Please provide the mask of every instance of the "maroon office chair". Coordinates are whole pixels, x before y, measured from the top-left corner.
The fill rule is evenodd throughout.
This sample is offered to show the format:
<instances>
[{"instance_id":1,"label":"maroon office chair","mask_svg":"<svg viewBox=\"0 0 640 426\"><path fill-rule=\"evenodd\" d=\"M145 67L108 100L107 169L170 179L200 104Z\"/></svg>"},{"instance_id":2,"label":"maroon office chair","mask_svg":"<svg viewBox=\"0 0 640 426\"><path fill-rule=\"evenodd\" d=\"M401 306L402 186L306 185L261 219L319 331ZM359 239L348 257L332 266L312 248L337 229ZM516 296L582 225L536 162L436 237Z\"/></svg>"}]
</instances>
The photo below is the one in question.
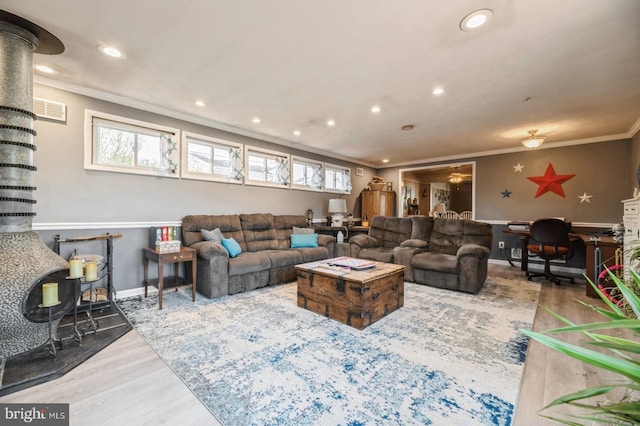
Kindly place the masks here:
<instances>
[{"instance_id":1,"label":"maroon office chair","mask_svg":"<svg viewBox=\"0 0 640 426\"><path fill-rule=\"evenodd\" d=\"M552 273L550 269L550 260L557 259L567 260L573 256L573 245L569 236L569 227L563 220L551 218L545 218L534 221L530 229L530 239L526 249L545 260L544 272L540 273L533 273L527 272L527 276L529 281L536 277L542 276L558 285L561 278L568 279L571 283L575 283L574 278L570 276L565 276Z\"/></svg>"}]
</instances>

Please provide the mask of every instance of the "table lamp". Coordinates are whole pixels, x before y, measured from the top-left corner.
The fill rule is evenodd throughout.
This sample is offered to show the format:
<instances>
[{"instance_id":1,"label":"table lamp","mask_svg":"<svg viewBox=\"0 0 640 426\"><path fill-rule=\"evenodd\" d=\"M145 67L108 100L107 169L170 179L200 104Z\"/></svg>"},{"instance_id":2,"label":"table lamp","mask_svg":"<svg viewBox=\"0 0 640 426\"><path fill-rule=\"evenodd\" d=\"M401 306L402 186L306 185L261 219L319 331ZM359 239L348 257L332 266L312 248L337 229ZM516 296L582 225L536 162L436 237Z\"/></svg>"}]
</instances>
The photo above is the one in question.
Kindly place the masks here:
<instances>
[{"instance_id":1,"label":"table lamp","mask_svg":"<svg viewBox=\"0 0 640 426\"><path fill-rule=\"evenodd\" d=\"M346 200L342 199L330 199L329 202L328 212L332 215L332 227L343 227L343 219L344 215L347 211Z\"/></svg>"}]
</instances>

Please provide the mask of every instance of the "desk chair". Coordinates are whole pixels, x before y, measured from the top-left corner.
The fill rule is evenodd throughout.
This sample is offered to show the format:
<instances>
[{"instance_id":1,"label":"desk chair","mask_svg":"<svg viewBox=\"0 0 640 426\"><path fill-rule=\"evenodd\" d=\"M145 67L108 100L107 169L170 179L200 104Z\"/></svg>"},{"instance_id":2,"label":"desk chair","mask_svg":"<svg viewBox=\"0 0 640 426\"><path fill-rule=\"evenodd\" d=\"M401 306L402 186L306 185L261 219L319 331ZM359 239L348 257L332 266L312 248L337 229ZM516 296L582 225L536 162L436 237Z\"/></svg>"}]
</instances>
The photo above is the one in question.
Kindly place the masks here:
<instances>
[{"instance_id":1,"label":"desk chair","mask_svg":"<svg viewBox=\"0 0 640 426\"><path fill-rule=\"evenodd\" d=\"M533 273L527 272L527 276L529 281L534 277L542 276L558 285L560 282L560 278L568 279L571 283L575 282L573 277L552 274L550 270L550 260L555 259L561 259L565 260L573 257L573 245L570 239L568 225L563 220L552 218L545 218L534 221L530 229L530 241L526 248L531 252L537 255L545 261L544 272L540 273Z\"/></svg>"}]
</instances>

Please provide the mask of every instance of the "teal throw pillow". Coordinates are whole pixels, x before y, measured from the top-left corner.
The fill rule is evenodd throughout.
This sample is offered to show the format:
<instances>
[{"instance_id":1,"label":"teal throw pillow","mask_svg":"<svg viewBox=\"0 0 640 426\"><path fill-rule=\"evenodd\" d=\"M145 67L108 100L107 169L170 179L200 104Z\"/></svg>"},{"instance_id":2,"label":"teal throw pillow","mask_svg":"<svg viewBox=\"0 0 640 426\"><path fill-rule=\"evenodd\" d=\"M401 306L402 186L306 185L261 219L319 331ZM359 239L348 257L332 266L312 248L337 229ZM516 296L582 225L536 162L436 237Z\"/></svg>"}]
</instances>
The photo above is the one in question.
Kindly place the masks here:
<instances>
[{"instance_id":1,"label":"teal throw pillow","mask_svg":"<svg viewBox=\"0 0 640 426\"><path fill-rule=\"evenodd\" d=\"M230 257L235 257L239 255L242 251L241 247L237 241L233 238L229 238L223 238L221 242L223 246L228 252Z\"/></svg>"},{"instance_id":2,"label":"teal throw pillow","mask_svg":"<svg viewBox=\"0 0 640 426\"><path fill-rule=\"evenodd\" d=\"M318 234L314 233L315 234L291 234L291 248L315 247L318 247Z\"/></svg>"}]
</instances>

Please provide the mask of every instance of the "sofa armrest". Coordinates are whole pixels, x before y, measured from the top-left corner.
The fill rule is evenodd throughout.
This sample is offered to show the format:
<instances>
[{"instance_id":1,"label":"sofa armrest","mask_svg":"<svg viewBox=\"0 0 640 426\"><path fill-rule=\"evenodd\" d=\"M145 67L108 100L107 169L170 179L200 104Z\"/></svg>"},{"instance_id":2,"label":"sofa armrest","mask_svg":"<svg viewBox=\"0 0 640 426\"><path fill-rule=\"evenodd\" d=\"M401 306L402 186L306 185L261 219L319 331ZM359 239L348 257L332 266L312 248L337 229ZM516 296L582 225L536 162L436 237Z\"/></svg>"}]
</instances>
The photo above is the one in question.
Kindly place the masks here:
<instances>
[{"instance_id":1,"label":"sofa armrest","mask_svg":"<svg viewBox=\"0 0 640 426\"><path fill-rule=\"evenodd\" d=\"M400 246L403 247L417 248L421 249L426 250L428 246L428 242L420 239L409 239L402 242L401 242Z\"/></svg>"},{"instance_id":2,"label":"sofa armrest","mask_svg":"<svg viewBox=\"0 0 640 426\"><path fill-rule=\"evenodd\" d=\"M198 255L200 258L209 260L215 256L225 256L228 260L229 256L228 251L219 243L211 241L204 241L192 244L190 247L196 250Z\"/></svg>"},{"instance_id":3,"label":"sofa armrest","mask_svg":"<svg viewBox=\"0 0 640 426\"><path fill-rule=\"evenodd\" d=\"M476 244L463 244L458 250L456 254L457 257L460 258L464 256L473 256L481 259L484 258L488 258L490 255L490 250L486 247Z\"/></svg>"},{"instance_id":4,"label":"sofa armrest","mask_svg":"<svg viewBox=\"0 0 640 426\"><path fill-rule=\"evenodd\" d=\"M360 248L371 248L380 246L377 239L365 234L358 234L360 235L355 235L349 238L349 243L357 245Z\"/></svg>"},{"instance_id":5,"label":"sofa armrest","mask_svg":"<svg viewBox=\"0 0 640 426\"><path fill-rule=\"evenodd\" d=\"M336 237L329 235L322 234L318 234L318 246L325 247L326 247L331 243L336 241Z\"/></svg>"}]
</instances>

